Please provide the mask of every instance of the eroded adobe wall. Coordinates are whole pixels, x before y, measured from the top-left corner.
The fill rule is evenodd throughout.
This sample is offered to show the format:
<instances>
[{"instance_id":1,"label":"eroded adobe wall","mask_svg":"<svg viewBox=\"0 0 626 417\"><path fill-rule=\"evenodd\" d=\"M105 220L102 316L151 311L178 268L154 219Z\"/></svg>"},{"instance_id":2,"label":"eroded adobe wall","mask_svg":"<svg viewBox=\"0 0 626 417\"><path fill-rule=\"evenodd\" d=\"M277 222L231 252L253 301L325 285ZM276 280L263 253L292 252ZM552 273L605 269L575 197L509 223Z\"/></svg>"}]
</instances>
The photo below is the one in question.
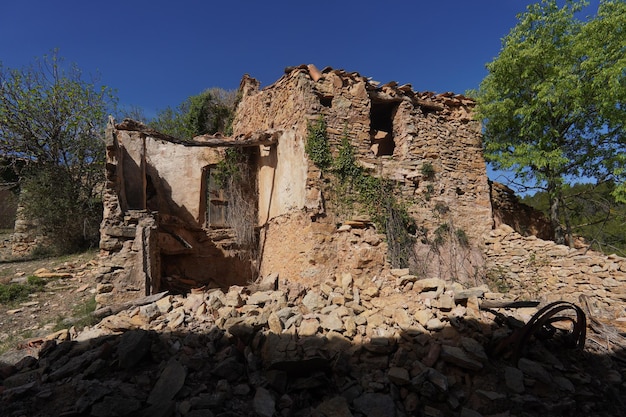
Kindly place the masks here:
<instances>
[{"instance_id":1,"label":"eroded adobe wall","mask_svg":"<svg viewBox=\"0 0 626 417\"><path fill-rule=\"evenodd\" d=\"M260 156L258 163L259 224L263 225L271 219L307 207L314 211L321 210L322 205L319 193L310 193L311 187L308 187L310 171L304 149L308 120L315 117L320 111L319 100L314 92L313 82L307 72L300 71L287 74L270 86L259 92L257 81L249 77L244 77L241 88L243 96L237 110L233 125L233 136L243 135L251 132L278 129L283 131L276 145L260 147Z\"/></svg>"}]
</instances>

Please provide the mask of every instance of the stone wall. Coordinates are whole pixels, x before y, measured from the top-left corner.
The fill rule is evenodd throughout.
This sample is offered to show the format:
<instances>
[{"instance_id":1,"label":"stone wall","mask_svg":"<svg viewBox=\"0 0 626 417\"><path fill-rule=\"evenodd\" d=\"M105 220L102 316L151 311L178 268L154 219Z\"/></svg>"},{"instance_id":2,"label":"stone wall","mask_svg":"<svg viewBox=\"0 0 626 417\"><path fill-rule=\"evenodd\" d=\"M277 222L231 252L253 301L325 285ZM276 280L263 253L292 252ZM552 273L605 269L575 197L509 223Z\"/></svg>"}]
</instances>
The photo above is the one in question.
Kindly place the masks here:
<instances>
[{"instance_id":1,"label":"stone wall","mask_svg":"<svg viewBox=\"0 0 626 417\"><path fill-rule=\"evenodd\" d=\"M510 225L517 232L525 236L534 235L541 239L548 240L552 239L553 235L553 230L548 219L539 211L528 205L521 203L513 190L502 184L495 182L490 182L491 202L493 210L494 225L497 227L502 224Z\"/></svg>"},{"instance_id":2,"label":"stone wall","mask_svg":"<svg viewBox=\"0 0 626 417\"><path fill-rule=\"evenodd\" d=\"M538 300L548 302L562 300L579 304L580 295L585 294L595 301L596 314L603 317L614 318L623 317L624 313L623 304L626 299L626 259L615 255L607 256L584 248L576 249L561 245L532 236L522 236L507 225L502 225L487 234L485 241L487 261L485 275L490 286L503 293L510 292L518 295L523 299Z\"/></svg>"},{"instance_id":3,"label":"stone wall","mask_svg":"<svg viewBox=\"0 0 626 417\"><path fill-rule=\"evenodd\" d=\"M519 209L519 202L503 187L489 185L482 153L479 123L471 119L473 101L458 94L415 93L409 85L399 86L393 82L383 85L354 73L328 68L321 71L312 66L288 68L283 78L260 91L258 81L246 76L241 83L242 96L233 125L233 135L221 145L231 146L257 132L275 132L276 141L261 143L250 154L258 190L259 248L244 261L227 229L216 231L206 227L204 216L206 209L204 168L222 159L223 151L166 140L156 132L111 127L107 137L107 187L101 247L110 258L118 257L107 274L135 274L127 280L149 291L158 290L169 281L221 287L275 274L292 281L320 282L346 270L355 276L388 277L391 269L387 257L387 243L369 220L350 213L338 213L329 208L328 178L309 161L304 150L309 123L323 116L332 153L336 154L343 136L350 137L359 161L371 174L396 181L399 196L419 225L417 256L420 276L441 278L471 285L479 284L485 276L491 276L497 285L499 266L514 274L516 270L507 256L518 249L494 250L493 224L511 224L522 233L545 233L533 212L523 212L524 216L512 217ZM144 271L157 271L158 283ZM542 254L539 249L531 262L535 266ZM144 253L138 248L150 242ZM116 262L127 266L113 269ZM530 282L523 275L518 282Z\"/></svg>"},{"instance_id":4,"label":"stone wall","mask_svg":"<svg viewBox=\"0 0 626 417\"><path fill-rule=\"evenodd\" d=\"M332 152L336 155L342 138L347 134L355 148L357 160L373 175L395 180L399 186L399 194L427 237L432 238L437 228L444 224L463 231L473 246L481 245L481 236L493 227L485 164L482 153L479 123L471 120L473 101L462 96L449 94L415 93L409 85L399 86L392 82L382 86L358 74L330 68L319 71L314 66L286 68L285 76L272 85L259 91L257 81L246 76L242 82L243 94L233 126L236 135L260 129L278 128L291 133L282 137L273 153L285 156L281 149L292 147L299 150L286 158L277 158L277 164L290 164L299 168L289 172L288 177L302 178L306 168L305 200L288 206L277 203L267 216L261 216L260 222L265 234L264 253L280 252L287 232L272 231L289 223L272 220L299 209L309 213L314 221L335 224L350 220L350 214L338 215L327 207L329 195L322 195L326 180L318 169L305 158L301 159L309 123L322 115L327 125L327 135ZM277 185L275 180L282 181L277 169L268 169L259 182L259 196L272 195L271 201L281 202L280 195L295 191L300 196L303 189ZM262 275L283 267L264 258L261 270ZM298 247L290 240L290 247L303 258L310 249L309 241ZM481 257L472 256L469 275L482 265ZM434 267L438 260L432 257L427 268ZM433 174L425 174L427 164ZM268 203L261 197L263 207Z\"/></svg>"},{"instance_id":5,"label":"stone wall","mask_svg":"<svg viewBox=\"0 0 626 417\"><path fill-rule=\"evenodd\" d=\"M16 210L15 221L11 238L11 252L13 256L20 257L27 256L39 247L43 248L46 244L46 239L43 233L40 229L38 221L32 219L25 215L23 206L19 205Z\"/></svg>"}]
</instances>

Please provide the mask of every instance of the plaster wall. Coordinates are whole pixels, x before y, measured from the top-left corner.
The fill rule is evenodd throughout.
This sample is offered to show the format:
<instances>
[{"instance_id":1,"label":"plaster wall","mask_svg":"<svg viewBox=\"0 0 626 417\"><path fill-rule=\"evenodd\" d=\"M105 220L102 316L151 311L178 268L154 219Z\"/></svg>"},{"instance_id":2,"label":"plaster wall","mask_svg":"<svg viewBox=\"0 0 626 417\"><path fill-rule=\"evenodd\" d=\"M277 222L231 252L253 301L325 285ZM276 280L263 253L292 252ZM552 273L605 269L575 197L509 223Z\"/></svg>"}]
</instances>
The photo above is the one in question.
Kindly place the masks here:
<instances>
[{"instance_id":1,"label":"plaster wall","mask_svg":"<svg viewBox=\"0 0 626 417\"><path fill-rule=\"evenodd\" d=\"M261 148L259 159L258 189L259 197L259 223L262 225L273 218L293 211L300 210L304 207L306 200L307 166L303 139L292 130L286 132L280 137L276 146L265 146Z\"/></svg>"},{"instance_id":2,"label":"plaster wall","mask_svg":"<svg viewBox=\"0 0 626 417\"><path fill-rule=\"evenodd\" d=\"M213 148L193 147L183 146L148 137L145 141L146 153L146 178L152 182L156 195L147 196L147 209L176 216L186 221L194 221L198 225L202 225L204 221L205 201L204 195L205 191L203 173L204 168L219 161L220 157L218 152ZM165 201L165 195L169 201Z\"/></svg>"}]
</instances>

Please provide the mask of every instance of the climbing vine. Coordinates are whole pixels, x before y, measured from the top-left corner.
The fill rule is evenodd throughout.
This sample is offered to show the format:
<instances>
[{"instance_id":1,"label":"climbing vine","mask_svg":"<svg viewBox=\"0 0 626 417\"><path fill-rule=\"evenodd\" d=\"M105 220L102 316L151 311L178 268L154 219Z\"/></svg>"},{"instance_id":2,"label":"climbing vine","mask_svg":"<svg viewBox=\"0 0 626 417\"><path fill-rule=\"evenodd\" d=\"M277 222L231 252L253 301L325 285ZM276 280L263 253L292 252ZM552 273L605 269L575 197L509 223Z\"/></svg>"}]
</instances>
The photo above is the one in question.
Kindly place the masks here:
<instances>
[{"instance_id":1,"label":"climbing vine","mask_svg":"<svg viewBox=\"0 0 626 417\"><path fill-rule=\"evenodd\" d=\"M213 174L216 182L220 188L224 188L228 186L229 182L233 181L237 182L242 179L242 173L245 167L247 167L248 156L238 148L227 148L223 159L219 161Z\"/></svg>"},{"instance_id":2,"label":"climbing vine","mask_svg":"<svg viewBox=\"0 0 626 417\"><path fill-rule=\"evenodd\" d=\"M307 138L305 146L305 150L310 160L319 168L323 171L329 168L332 164L332 157L326 134L326 122L321 114L315 123L310 123L308 127Z\"/></svg>"},{"instance_id":3,"label":"climbing vine","mask_svg":"<svg viewBox=\"0 0 626 417\"><path fill-rule=\"evenodd\" d=\"M305 149L310 159L324 172L330 174L330 185L328 191L333 196L339 212L347 212L362 211L366 212L379 229L386 234L389 247L389 256L392 266L398 268L408 267L414 262L415 254L413 248L416 240L415 236L417 225L406 209L396 197L395 188L395 183L391 180L371 175L357 160L354 147L346 130L337 149L337 155L333 159L326 135L326 125L321 115L316 123L309 126L307 141Z\"/></svg>"}]
</instances>

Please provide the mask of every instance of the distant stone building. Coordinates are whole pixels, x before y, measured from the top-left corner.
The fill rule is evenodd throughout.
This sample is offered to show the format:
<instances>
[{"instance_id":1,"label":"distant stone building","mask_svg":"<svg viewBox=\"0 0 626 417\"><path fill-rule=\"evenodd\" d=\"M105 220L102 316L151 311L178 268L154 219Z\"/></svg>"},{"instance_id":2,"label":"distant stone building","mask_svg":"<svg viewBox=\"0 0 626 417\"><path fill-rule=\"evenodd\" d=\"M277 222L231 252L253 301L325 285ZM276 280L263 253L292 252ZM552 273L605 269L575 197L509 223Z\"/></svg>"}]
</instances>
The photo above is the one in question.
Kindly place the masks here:
<instances>
[{"instance_id":1,"label":"distant stone building","mask_svg":"<svg viewBox=\"0 0 626 417\"><path fill-rule=\"evenodd\" d=\"M391 269L386 259L386 243L366 221L351 223L349 217L331 212L324 189L325 177L308 158L305 149L308 125L323 116L331 151L336 153L339 142L346 134L356 151L356 157L370 174L394 180L409 213L417 220L425 241L443 226L464 235L463 271L447 269L453 262L424 242L418 250L426 261L422 273L438 275L453 274L454 278L467 279L483 265L479 249L484 234L493 228L493 217L480 133L480 124L472 119L473 100L456 94L415 93L409 85L400 86L393 82L381 85L356 73L304 65L287 69L283 78L261 90L257 81L245 75L241 84L241 97L230 138L200 136L187 142L172 138L131 121L110 125L107 134L107 180L100 246L105 256L98 298L100 304L166 289L187 290L194 287L241 285L272 273L290 281L313 280L320 282L343 271L358 275L382 276ZM241 243L228 223L228 214L241 209L225 199L214 175L228 147L242 148L250 169L248 196L254 203L253 247ZM353 233L343 233L351 224L363 228Z\"/></svg>"}]
</instances>

